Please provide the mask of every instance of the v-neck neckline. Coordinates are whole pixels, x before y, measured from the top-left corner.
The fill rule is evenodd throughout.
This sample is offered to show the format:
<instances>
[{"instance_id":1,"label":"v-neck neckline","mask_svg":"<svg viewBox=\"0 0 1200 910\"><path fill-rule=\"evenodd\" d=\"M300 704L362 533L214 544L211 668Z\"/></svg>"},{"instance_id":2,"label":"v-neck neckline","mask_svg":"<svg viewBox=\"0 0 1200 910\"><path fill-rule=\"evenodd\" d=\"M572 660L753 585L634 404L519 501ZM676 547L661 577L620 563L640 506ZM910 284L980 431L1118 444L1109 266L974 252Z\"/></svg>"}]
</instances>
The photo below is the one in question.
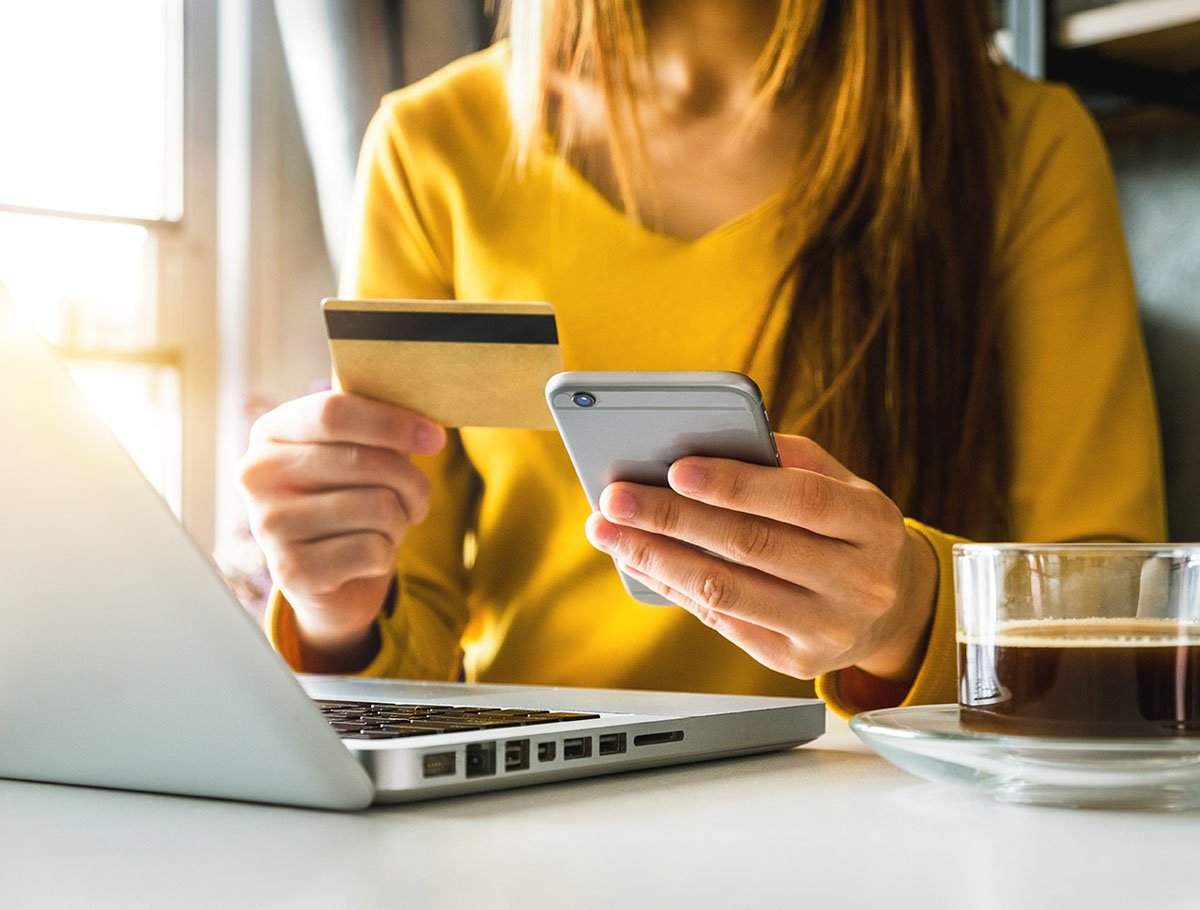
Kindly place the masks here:
<instances>
[{"instance_id":1,"label":"v-neck neckline","mask_svg":"<svg viewBox=\"0 0 1200 910\"><path fill-rule=\"evenodd\" d=\"M777 189L751 208L721 223L693 238L672 234L646 225L631 218L560 152L552 136L544 132L541 152L552 186L560 180L567 180L592 207L599 210L603 216L620 222L626 230L651 242L663 244L682 250L701 248L712 244L726 237L737 234L780 209L786 195L785 188Z\"/></svg>"}]
</instances>

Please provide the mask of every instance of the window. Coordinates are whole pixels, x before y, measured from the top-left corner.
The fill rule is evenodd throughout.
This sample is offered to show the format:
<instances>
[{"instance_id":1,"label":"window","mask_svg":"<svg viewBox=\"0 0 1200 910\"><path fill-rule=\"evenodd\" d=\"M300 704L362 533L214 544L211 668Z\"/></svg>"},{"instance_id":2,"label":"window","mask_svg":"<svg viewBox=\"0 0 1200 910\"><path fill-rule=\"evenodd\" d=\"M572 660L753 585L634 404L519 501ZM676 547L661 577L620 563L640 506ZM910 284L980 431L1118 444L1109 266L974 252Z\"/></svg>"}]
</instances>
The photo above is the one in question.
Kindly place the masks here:
<instances>
[{"instance_id":1,"label":"window","mask_svg":"<svg viewBox=\"0 0 1200 910\"><path fill-rule=\"evenodd\" d=\"M44 0L0 6L0 280L62 355L93 404L160 492L200 539L212 544L213 374L216 323L214 229L215 4L192 0Z\"/></svg>"}]
</instances>

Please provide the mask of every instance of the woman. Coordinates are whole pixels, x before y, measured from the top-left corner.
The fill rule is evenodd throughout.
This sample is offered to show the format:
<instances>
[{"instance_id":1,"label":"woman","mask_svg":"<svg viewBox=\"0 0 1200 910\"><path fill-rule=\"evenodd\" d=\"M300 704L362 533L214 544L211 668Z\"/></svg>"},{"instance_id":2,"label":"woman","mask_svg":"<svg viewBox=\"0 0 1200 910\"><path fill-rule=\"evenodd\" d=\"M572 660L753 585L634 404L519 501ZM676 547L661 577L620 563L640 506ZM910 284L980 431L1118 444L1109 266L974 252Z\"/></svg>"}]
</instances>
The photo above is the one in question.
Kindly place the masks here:
<instances>
[{"instance_id":1,"label":"woman","mask_svg":"<svg viewBox=\"0 0 1200 910\"><path fill-rule=\"evenodd\" d=\"M763 386L785 468L686 458L673 467L669 491L614 483L591 516L558 437L546 432L473 429L448 432L408 412L344 394L321 394L286 404L258 421L241 475L252 521L279 586L267 622L272 639L297 669L414 677L801 695L817 691L837 710L955 698L951 534L1020 539L1160 539L1165 535L1156 419L1110 172L1096 128L1069 91L1030 82L990 60L987 2L603 0L514 0L509 40L385 99L365 141L343 296L545 300L555 303L567 369L741 369ZM644 607L627 599L605 553L684 609Z\"/></svg>"}]
</instances>

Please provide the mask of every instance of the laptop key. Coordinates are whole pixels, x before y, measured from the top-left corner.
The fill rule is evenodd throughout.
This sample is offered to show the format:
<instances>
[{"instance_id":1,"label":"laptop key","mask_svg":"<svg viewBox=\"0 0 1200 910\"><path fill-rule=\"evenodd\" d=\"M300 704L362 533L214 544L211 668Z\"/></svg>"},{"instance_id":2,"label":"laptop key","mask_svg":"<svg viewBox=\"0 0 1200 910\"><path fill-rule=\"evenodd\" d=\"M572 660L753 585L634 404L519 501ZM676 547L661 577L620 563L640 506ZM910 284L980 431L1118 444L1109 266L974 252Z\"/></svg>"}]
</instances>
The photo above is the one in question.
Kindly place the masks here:
<instances>
[{"instance_id":1,"label":"laptop key","mask_svg":"<svg viewBox=\"0 0 1200 910\"><path fill-rule=\"evenodd\" d=\"M433 733L441 733L458 732L476 729L475 727L471 727L439 722L433 723L416 722L411 723L380 726L378 729L384 729L411 730L415 729Z\"/></svg>"},{"instance_id":2,"label":"laptop key","mask_svg":"<svg viewBox=\"0 0 1200 910\"><path fill-rule=\"evenodd\" d=\"M373 729L365 730L364 732L385 734L390 737L395 738L414 736L433 735L445 731L433 729L413 727L408 727L404 728L384 728L379 730Z\"/></svg>"},{"instance_id":3,"label":"laptop key","mask_svg":"<svg viewBox=\"0 0 1200 910\"><path fill-rule=\"evenodd\" d=\"M598 719L601 715L593 713L567 712L548 712L546 716L553 719L568 720Z\"/></svg>"},{"instance_id":4,"label":"laptop key","mask_svg":"<svg viewBox=\"0 0 1200 910\"><path fill-rule=\"evenodd\" d=\"M476 716L439 716L425 718L430 722L447 723L463 725L474 727L500 727L518 725L522 722L520 718L507 718L495 719Z\"/></svg>"},{"instance_id":5,"label":"laptop key","mask_svg":"<svg viewBox=\"0 0 1200 910\"><path fill-rule=\"evenodd\" d=\"M343 736L371 733L370 738L406 735L426 735L447 732L463 732L485 729L497 729L599 718L596 714L535 709L476 706L457 706L359 702L344 700L315 700L331 726Z\"/></svg>"}]
</instances>

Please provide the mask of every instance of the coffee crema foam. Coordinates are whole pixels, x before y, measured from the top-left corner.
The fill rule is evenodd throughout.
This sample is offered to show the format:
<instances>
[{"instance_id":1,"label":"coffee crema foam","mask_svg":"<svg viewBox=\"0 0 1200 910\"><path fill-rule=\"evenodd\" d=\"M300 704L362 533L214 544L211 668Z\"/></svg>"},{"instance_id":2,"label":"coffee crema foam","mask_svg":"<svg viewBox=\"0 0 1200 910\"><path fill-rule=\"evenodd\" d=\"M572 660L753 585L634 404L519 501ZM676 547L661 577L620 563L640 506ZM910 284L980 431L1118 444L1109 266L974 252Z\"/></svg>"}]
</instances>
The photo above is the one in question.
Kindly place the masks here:
<instances>
[{"instance_id":1,"label":"coffee crema foam","mask_svg":"<svg viewBox=\"0 0 1200 910\"><path fill-rule=\"evenodd\" d=\"M1186 622L1168 618L1107 618L1096 617L1044 620L1019 620L998 624L991 634L957 635L957 642L961 644L991 647L1053 648L1097 647L1106 648L1138 648L1172 646L1200 646L1200 623Z\"/></svg>"}]
</instances>

